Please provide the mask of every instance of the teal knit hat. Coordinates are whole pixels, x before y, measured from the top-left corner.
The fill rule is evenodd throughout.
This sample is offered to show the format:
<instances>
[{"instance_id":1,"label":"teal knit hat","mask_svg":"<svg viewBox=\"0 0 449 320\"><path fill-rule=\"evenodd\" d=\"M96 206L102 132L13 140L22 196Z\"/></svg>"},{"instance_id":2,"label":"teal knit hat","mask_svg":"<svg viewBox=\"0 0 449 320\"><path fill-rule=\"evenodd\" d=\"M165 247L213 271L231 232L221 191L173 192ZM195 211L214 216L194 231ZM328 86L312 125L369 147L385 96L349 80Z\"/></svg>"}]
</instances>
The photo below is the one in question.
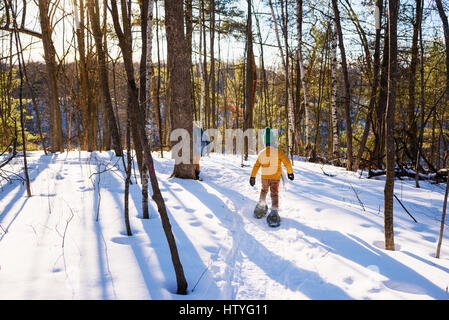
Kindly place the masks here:
<instances>
[{"instance_id":1,"label":"teal knit hat","mask_svg":"<svg viewBox=\"0 0 449 320\"><path fill-rule=\"evenodd\" d=\"M270 127L266 127L265 130L264 138L264 142L266 146L273 146L277 145L276 140L276 138L272 131Z\"/></svg>"}]
</instances>

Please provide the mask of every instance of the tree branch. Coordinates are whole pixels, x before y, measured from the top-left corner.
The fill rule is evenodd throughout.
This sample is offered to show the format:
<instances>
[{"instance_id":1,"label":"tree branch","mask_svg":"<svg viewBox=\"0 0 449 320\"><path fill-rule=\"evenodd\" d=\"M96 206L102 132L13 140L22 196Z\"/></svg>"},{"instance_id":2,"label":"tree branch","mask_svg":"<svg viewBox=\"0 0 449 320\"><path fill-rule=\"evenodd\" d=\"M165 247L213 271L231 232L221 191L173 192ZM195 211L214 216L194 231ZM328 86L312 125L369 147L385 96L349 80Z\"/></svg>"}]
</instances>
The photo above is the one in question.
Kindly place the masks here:
<instances>
[{"instance_id":1,"label":"tree branch","mask_svg":"<svg viewBox=\"0 0 449 320\"><path fill-rule=\"evenodd\" d=\"M41 39L42 37L41 33L22 27L18 28L10 27L6 25L4 26L0 26L0 30L11 32L18 32L33 36L38 38Z\"/></svg>"}]
</instances>

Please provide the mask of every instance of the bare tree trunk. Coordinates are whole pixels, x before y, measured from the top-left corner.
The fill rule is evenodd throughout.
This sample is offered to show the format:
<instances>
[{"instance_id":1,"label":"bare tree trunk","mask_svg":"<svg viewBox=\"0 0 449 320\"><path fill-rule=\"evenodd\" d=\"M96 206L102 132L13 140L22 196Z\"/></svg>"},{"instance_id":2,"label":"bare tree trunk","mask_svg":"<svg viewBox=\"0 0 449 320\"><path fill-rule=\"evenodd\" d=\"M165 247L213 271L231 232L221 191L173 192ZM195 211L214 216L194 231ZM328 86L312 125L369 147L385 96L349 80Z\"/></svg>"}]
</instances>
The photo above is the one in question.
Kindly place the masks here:
<instances>
[{"instance_id":1,"label":"bare tree trunk","mask_svg":"<svg viewBox=\"0 0 449 320\"><path fill-rule=\"evenodd\" d=\"M189 163L183 163L175 164L173 174L176 177L180 178L195 179L193 159L193 123L191 94L190 67L189 55L187 51L188 47L184 33L184 21L182 1L166 1L165 3L168 64L168 72L170 76L169 83L169 104L171 119L171 127L174 129L184 129L189 133L190 139L190 148Z\"/></svg>"},{"instance_id":2,"label":"bare tree trunk","mask_svg":"<svg viewBox=\"0 0 449 320\"><path fill-rule=\"evenodd\" d=\"M152 48L153 35L152 31L153 23L153 14L154 0L146 0L141 3L145 7L146 5L146 10L142 10L142 15L146 16L146 19L142 19L142 38L146 40L146 46L145 51L142 49L142 58L145 54L145 61L141 60L141 69L145 74L145 76L141 76L141 83L140 87L141 97L141 105L145 107L145 132L148 137L155 137L155 132L154 128L155 122L154 108L152 96L153 75ZM143 163L142 172L142 193L143 219L149 219L148 198L148 167ZM142 68L142 63L146 67Z\"/></svg>"},{"instance_id":3,"label":"bare tree trunk","mask_svg":"<svg viewBox=\"0 0 449 320\"><path fill-rule=\"evenodd\" d=\"M36 119L36 121L38 132L42 145L45 155L47 155L47 150L44 138L43 136L41 122L38 108L32 86L29 81L23 56L23 49L19 34L24 25L26 13L26 2L24 2L24 6L22 10L22 24L19 28L17 20L17 10L14 10L11 2L5 1L5 7L7 19L6 24L8 27L10 23L9 11L7 10L11 10L13 27L13 32L16 39L16 45L18 57L20 77L21 81L20 93L22 94L23 86L23 81L25 81L29 91L29 95L31 96L31 100ZM10 63L12 63L12 46L10 47L11 53ZM13 34L10 35L11 42ZM10 95L8 95L8 99L11 99ZM28 174L27 169L26 171L26 177ZM1 134L7 135L7 132ZM6 123L6 119L2 122ZM9 68L12 70L12 67ZM19 103L22 105L22 102Z\"/></svg>"},{"instance_id":4,"label":"bare tree trunk","mask_svg":"<svg viewBox=\"0 0 449 320\"><path fill-rule=\"evenodd\" d=\"M210 79L211 103L211 127L216 129L216 121L217 123L216 114L216 89L215 66L215 51L214 53L215 45L215 1L210 1L210 55L211 53L210 64L211 64L209 77Z\"/></svg>"},{"instance_id":5,"label":"bare tree trunk","mask_svg":"<svg viewBox=\"0 0 449 320\"><path fill-rule=\"evenodd\" d=\"M162 225L169 247L178 285L177 294L187 294L187 283L179 256L174 236L171 227L164 200L161 193L154 167L150 144L145 133L145 125L143 119L138 118L139 110L138 92L136 87L132 60L131 33L131 28L129 10L127 6L126 0L121 0L121 4L123 27L123 31L120 25L117 4L114 0L111 0L111 4L114 27L119 40L119 45L123 55L128 85L128 105L131 109L131 125L135 127L135 132L137 136L135 141L143 152L143 162L148 168L150 175L150 180L153 192L152 197L156 204L162 221ZM175 44L172 43L173 38L171 27L177 23L183 27L183 18L182 1L175 3L168 1L164 4L166 9L167 34L169 55L173 46L185 45L185 40L183 36L182 43L176 42L181 39L175 39ZM182 80L189 79L187 71L189 67L185 60L178 56L176 60L182 61L175 61L182 66L176 65L176 70L181 70L183 67ZM185 101L181 101L182 108L190 102L190 86L185 86ZM184 36L184 31L178 27L173 33L180 32ZM193 166L191 164L191 177L194 178ZM181 113L179 106L174 111ZM190 132L192 132L192 121L190 121ZM179 83L175 83L176 93ZM186 111L191 117L191 109ZM169 57L169 61L173 61L173 57ZM178 13L174 17L173 13Z\"/></svg>"},{"instance_id":6,"label":"bare tree trunk","mask_svg":"<svg viewBox=\"0 0 449 320\"><path fill-rule=\"evenodd\" d=\"M421 0L416 0L416 14L415 21L413 24L413 33L411 53L411 59L410 63L408 85L409 83L408 92L408 106L407 110L408 128L407 132L409 149L411 155L411 159L414 164L417 156L417 148L418 144L417 137L418 134L417 129L417 124L415 118L415 109L416 105L415 100L416 73L418 62L418 45L419 29L421 25L422 15Z\"/></svg>"},{"instance_id":7,"label":"bare tree trunk","mask_svg":"<svg viewBox=\"0 0 449 320\"><path fill-rule=\"evenodd\" d=\"M200 105L199 112L200 126L204 128L205 122L205 116L206 94L206 86L204 66L202 62L202 56L203 46L205 46L205 40L203 36L204 23L202 17L202 12L204 9L204 2L201 2L200 12L198 17L199 21L199 39L198 62L198 66L201 78L201 84Z\"/></svg>"},{"instance_id":8,"label":"bare tree trunk","mask_svg":"<svg viewBox=\"0 0 449 320\"><path fill-rule=\"evenodd\" d=\"M207 61L207 55L206 32L206 22L205 13L206 9L204 4L204 0L201 0L201 10L200 15L202 15L202 20L203 26L202 24L203 40L203 70L202 68L203 74L204 90L205 115L204 113L205 119L205 123L201 123L206 129L210 127L210 99L210 75L208 74Z\"/></svg>"},{"instance_id":9,"label":"bare tree trunk","mask_svg":"<svg viewBox=\"0 0 449 320\"><path fill-rule=\"evenodd\" d=\"M445 43L446 63L446 70L449 70L449 27L448 18L444 10L441 0L435 0L439 14L440 18L442 22L444 34ZM446 99L449 100L449 71L446 71L446 79L447 77L446 86Z\"/></svg>"},{"instance_id":10,"label":"bare tree trunk","mask_svg":"<svg viewBox=\"0 0 449 320\"><path fill-rule=\"evenodd\" d=\"M246 87L246 103L244 113L244 119L243 130L245 131L248 129L253 128L253 116L255 84L254 81L255 65L253 61L254 57L253 48L252 19L252 7L251 0L247 0L247 18L246 41L246 84L245 89ZM248 138L244 138L244 159L247 160L248 158L248 153L249 143Z\"/></svg>"},{"instance_id":11,"label":"bare tree trunk","mask_svg":"<svg viewBox=\"0 0 449 320\"><path fill-rule=\"evenodd\" d=\"M397 46L397 26L399 6L399 0L390 0L388 6L389 59L388 94L386 114L386 155L387 159L386 174L386 179L384 191L384 218L385 250L395 250L394 240L393 211L395 168L394 126L395 122L394 120L397 89L398 71Z\"/></svg>"},{"instance_id":12,"label":"bare tree trunk","mask_svg":"<svg viewBox=\"0 0 449 320\"><path fill-rule=\"evenodd\" d=\"M337 83L338 85L337 76L337 48L338 38L336 22L334 20L332 31L331 54L331 107L332 129L332 153L334 158L338 158L338 151L339 147L338 142L338 127L337 104Z\"/></svg>"},{"instance_id":13,"label":"bare tree trunk","mask_svg":"<svg viewBox=\"0 0 449 320\"><path fill-rule=\"evenodd\" d=\"M143 41L140 65L140 105L144 108L145 120L145 133L151 142L154 132L153 128L154 122L154 110L152 100L152 31L153 9L154 0L143 0L140 5L141 15L141 32ZM143 219L149 219L148 196L148 169L143 162L141 166L142 198L142 215Z\"/></svg>"},{"instance_id":14,"label":"bare tree trunk","mask_svg":"<svg viewBox=\"0 0 449 320\"><path fill-rule=\"evenodd\" d=\"M293 101L293 96L289 86L286 84L287 98L286 96L287 102L287 120L288 126L287 139L288 143L287 148L288 146L288 151L292 151L292 132L296 131L294 122ZM275 33L277 41L285 76L286 82L288 82L289 75L288 68L288 64L287 57L285 57L282 47L279 34L277 20L271 0L269 0L269 4L274 25L275 29Z\"/></svg>"},{"instance_id":15,"label":"bare tree trunk","mask_svg":"<svg viewBox=\"0 0 449 320\"><path fill-rule=\"evenodd\" d=\"M297 26L298 42L298 46L297 50L300 76L303 92L304 103L305 119L306 153L311 150L311 133L312 127L311 120L309 99L308 92L308 87L307 87L305 71L302 52L302 33L303 0L297 0Z\"/></svg>"},{"instance_id":16,"label":"bare tree trunk","mask_svg":"<svg viewBox=\"0 0 449 320\"><path fill-rule=\"evenodd\" d=\"M127 161L127 164L125 168L126 176L125 182L124 203L124 219L128 237L129 236L132 236L132 233L130 225L129 214L129 188L131 181L131 175L132 161L131 154L132 150L131 149L131 133L129 112L129 108L127 108L126 134Z\"/></svg>"},{"instance_id":17,"label":"bare tree trunk","mask_svg":"<svg viewBox=\"0 0 449 320\"><path fill-rule=\"evenodd\" d=\"M103 145L105 150L111 150L112 137L111 136L111 130L109 124L108 116L108 112L106 109L105 104L101 95L99 95L100 100L102 117L103 141ZM107 0L103 0L103 30L107 30ZM107 32L104 32L104 37L103 37L105 52L108 52L108 45ZM99 91L101 91L101 86L98 84ZM106 63L108 66L108 60L106 56Z\"/></svg>"},{"instance_id":18,"label":"bare tree trunk","mask_svg":"<svg viewBox=\"0 0 449 320\"><path fill-rule=\"evenodd\" d=\"M445 90L446 96L446 101L449 101L449 26L448 19L443 7L441 0L435 0L439 14L443 27L445 41L446 65L446 86ZM439 238L437 246L436 258L439 258L445 225L445 220L447 204L448 193L449 185L449 174L448 177L446 188L441 221L440 231Z\"/></svg>"},{"instance_id":19,"label":"bare tree trunk","mask_svg":"<svg viewBox=\"0 0 449 320\"><path fill-rule=\"evenodd\" d=\"M132 137L134 144L135 152L140 174L144 175L143 151L144 145L140 140L139 136L145 132L145 108L141 104L139 98L139 91L136 83L132 53L132 40L130 14L131 7L129 8L130 3L125 0L120 1L123 30L121 28L119 15L116 1L111 1L111 12L113 23L119 42L119 46L121 50L123 58L123 63L127 81L127 92L128 108L131 108L130 115ZM146 139L150 139L150 138L145 135ZM142 129L142 133L138 131Z\"/></svg>"},{"instance_id":20,"label":"bare tree trunk","mask_svg":"<svg viewBox=\"0 0 449 320\"><path fill-rule=\"evenodd\" d=\"M193 106L194 121L198 121L195 92L194 77L192 58L192 49L193 41L192 43L194 29L193 24L193 4L192 0L185 0L185 17L186 35L186 39L188 47L188 51L190 64L190 76L192 84L191 97Z\"/></svg>"},{"instance_id":21,"label":"bare tree trunk","mask_svg":"<svg viewBox=\"0 0 449 320\"><path fill-rule=\"evenodd\" d=\"M365 126L357 156L354 165L354 171L357 171L359 168L361 159L365 150L368 137L372 120L372 114L375 106L377 93L379 73L380 61L380 50L381 30L380 21L378 21L376 29L375 48L374 54L373 77L373 81L371 85L371 92L370 99ZM378 15L377 19L381 19L383 8L383 0L377 0L376 6L378 11Z\"/></svg>"},{"instance_id":22,"label":"bare tree trunk","mask_svg":"<svg viewBox=\"0 0 449 320\"><path fill-rule=\"evenodd\" d=\"M271 117L269 117L268 106L268 85L267 74L265 66L265 62L263 46L263 41L261 32L260 23L258 18L257 15L255 15L257 31L260 47L260 62L262 77L262 85L261 94L263 95L263 99L264 115L265 123L264 121L265 126L271 126ZM226 70L225 75L227 72Z\"/></svg>"},{"instance_id":23,"label":"bare tree trunk","mask_svg":"<svg viewBox=\"0 0 449 320\"><path fill-rule=\"evenodd\" d=\"M418 26L420 42L420 61L421 59L420 67L420 71L421 79L420 83L421 89L420 95L421 115L421 125L419 143L418 150L416 155L415 172L416 172L415 179L415 186L419 189L419 171L418 173L420 163L420 159L422 155L422 149L424 137L424 127L425 103L424 96L425 92L424 85L424 49L422 35L422 14L423 0L416 0L421 2L419 5L421 14L417 12L417 15L420 15L419 22Z\"/></svg>"},{"instance_id":24,"label":"bare tree trunk","mask_svg":"<svg viewBox=\"0 0 449 320\"><path fill-rule=\"evenodd\" d=\"M449 189L449 175L448 175L445 193L443 207L442 215L441 220L439 237L437 245L436 255L435 256L436 258L440 258L440 254L443 237L445 225L445 221L447 206L448 195Z\"/></svg>"},{"instance_id":25,"label":"bare tree trunk","mask_svg":"<svg viewBox=\"0 0 449 320\"><path fill-rule=\"evenodd\" d=\"M99 80L106 112L107 112L109 125L111 130L112 141L116 156L123 156L122 144L121 143L119 131L113 109L109 88L108 72L106 62L106 54L103 47L103 43L102 39L103 37L100 26L99 9L98 0L90 0L88 4L89 15L91 23L92 33L93 33L97 51L98 66L99 72Z\"/></svg>"},{"instance_id":26,"label":"bare tree trunk","mask_svg":"<svg viewBox=\"0 0 449 320\"><path fill-rule=\"evenodd\" d=\"M385 149L385 116L387 100L388 82L388 76L389 54L389 40L388 27L387 29L384 38L383 59L382 57L381 72L378 102L376 109L376 136L374 150L373 155L373 159L376 163L376 167L380 169L383 168L383 160Z\"/></svg>"},{"instance_id":27,"label":"bare tree trunk","mask_svg":"<svg viewBox=\"0 0 449 320\"><path fill-rule=\"evenodd\" d=\"M163 150L164 140L162 118L160 106L160 101L161 75L161 63L160 59L159 30L159 24L158 7L156 1L156 32L157 54L157 67L158 71L157 84L153 87L154 97L154 101L153 101L156 112L159 135L159 139L161 156L163 159ZM190 58L192 54L191 51L191 46L189 52Z\"/></svg>"},{"instance_id":28,"label":"bare tree trunk","mask_svg":"<svg viewBox=\"0 0 449 320\"><path fill-rule=\"evenodd\" d=\"M200 126L203 128L207 128L208 118L207 95L207 88L206 90L207 84L207 65L204 61L206 56L205 49L206 45L205 34L204 30L205 26L201 24L200 29L200 43L198 55L198 64L200 73L201 81L200 105ZM201 12L200 15L201 17ZM203 23L205 22L200 22Z\"/></svg>"},{"instance_id":29,"label":"bare tree trunk","mask_svg":"<svg viewBox=\"0 0 449 320\"><path fill-rule=\"evenodd\" d=\"M329 22L327 25L325 37L322 49L321 48L321 53L320 70L318 82L318 99L316 109L316 132L315 139L311 153L311 157L317 157L317 148L319 148L321 144L321 131L319 130L320 126L322 104L324 87L326 82L326 70L328 69L328 65L329 45L328 47L329 39L329 32L331 25Z\"/></svg>"},{"instance_id":30,"label":"bare tree trunk","mask_svg":"<svg viewBox=\"0 0 449 320\"><path fill-rule=\"evenodd\" d=\"M193 147L193 131L192 102L190 98L191 84L189 73L190 66L189 55L187 51L188 45L185 38L184 31L184 26L183 5L182 1L175 1L165 0L165 13L166 23L168 67L169 67L170 81L169 85L170 97L169 101L171 114L172 128L176 129L182 128L188 131L190 136L190 146ZM190 163L175 165L173 174L177 177L195 179L193 160L193 151L190 147ZM187 282L184 276L181 264L178 257L177 262L173 261L177 270L178 293L185 294L187 289Z\"/></svg>"},{"instance_id":31,"label":"bare tree trunk","mask_svg":"<svg viewBox=\"0 0 449 320\"><path fill-rule=\"evenodd\" d=\"M62 152L64 148L61 117L61 112L59 104L59 100L57 78L57 68L55 56L56 54L51 36L52 34L49 18L50 0L39 0L39 13L45 61L48 79L48 87L50 115L50 148L52 153L58 152Z\"/></svg>"},{"instance_id":32,"label":"bare tree trunk","mask_svg":"<svg viewBox=\"0 0 449 320\"><path fill-rule=\"evenodd\" d=\"M344 105L345 109L346 133L347 147L347 170L353 170L352 140L352 126L350 112L351 97L350 88L349 75L348 71L343 37L340 20L340 15L338 7L338 0L332 0L332 4L338 37L339 46L341 55L342 62L341 62L344 79L345 93L345 101Z\"/></svg>"},{"instance_id":33,"label":"bare tree trunk","mask_svg":"<svg viewBox=\"0 0 449 320\"><path fill-rule=\"evenodd\" d=\"M23 153L24 165L24 171L26 186L27 196L29 199L32 195L31 192L29 175L28 171L27 154L25 130L25 120L23 106L23 84L24 80L23 69L23 59L22 50L20 42L19 35L17 31L15 31L16 44L17 52L19 56L18 60L19 64L19 74L20 78L19 95L20 112L21 132ZM12 66L9 67L12 68Z\"/></svg>"},{"instance_id":34,"label":"bare tree trunk","mask_svg":"<svg viewBox=\"0 0 449 320\"><path fill-rule=\"evenodd\" d=\"M79 70L80 87L79 91L80 93L79 104L82 118L83 138L80 144L80 149L92 151L94 150L92 143L92 125L89 123L93 120L90 116L88 111L89 109L88 92L89 88L88 79L88 72L85 51L85 42L84 9L84 0L79 0L79 5L75 2L75 7L79 6L79 17L76 7L75 10L75 26L78 45L79 61L80 65Z\"/></svg>"},{"instance_id":35,"label":"bare tree trunk","mask_svg":"<svg viewBox=\"0 0 449 320\"><path fill-rule=\"evenodd\" d=\"M192 40L194 28L193 27L193 0L185 0L185 15L186 35L186 39L188 47L189 61L192 61Z\"/></svg>"}]
</instances>

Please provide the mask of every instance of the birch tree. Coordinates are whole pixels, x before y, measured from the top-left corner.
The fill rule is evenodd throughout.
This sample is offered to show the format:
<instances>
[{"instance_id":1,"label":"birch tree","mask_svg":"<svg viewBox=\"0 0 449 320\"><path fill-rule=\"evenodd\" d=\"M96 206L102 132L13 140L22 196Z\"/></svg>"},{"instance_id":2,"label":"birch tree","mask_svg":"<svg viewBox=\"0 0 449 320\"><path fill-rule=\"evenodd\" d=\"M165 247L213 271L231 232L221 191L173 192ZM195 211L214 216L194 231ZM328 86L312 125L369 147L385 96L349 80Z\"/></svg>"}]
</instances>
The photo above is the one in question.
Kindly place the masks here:
<instances>
[{"instance_id":1,"label":"birch tree","mask_svg":"<svg viewBox=\"0 0 449 320\"><path fill-rule=\"evenodd\" d=\"M153 26L153 16L154 0L147 0L148 4L146 14L147 14L146 23L146 60L145 64L146 68L145 90L144 91L142 85L140 90L146 92L145 97L145 130L147 137L155 136L155 124L154 105L152 97L153 87L153 67L152 56ZM143 170L143 182L142 190L143 188L145 202L143 203L144 207L143 218L149 218L148 209L148 169L146 165ZM159 143L162 143L161 137L159 137Z\"/></svg>"},{"instance_id":2,"label":"birch tree","mask_svg":"<svg viewBox=\"0 0 449 320\"><path fill-rule=\"evenodd\" d=\"M338 85L337 76L337 44L338 38L336 22L334 21L332 29L331 44L331 109L332 131L332 150L334 160L338 157L339 142L338 135L338 127L337 104L337 83Z\"/></svg>"},{"instance_id":3,"label":"birch tree","mask_svg":"<svg viewBox=\"0 0 449 320\"><path fill-rule=\"evenodd\" d=\"M346 127L347 161L346 166L347 170L353 170L352 142L352 127L350 111L351 99L349 76L346 58L345 47L344 48L343 36L340 19L340 14L338 6L338 0L332 0L332 7L333 7L335 23L338 36L338 41L340 50L341 58L341 63L344 80L345 95L344 102L344 106Z\"/></svg>"}]
</instances>

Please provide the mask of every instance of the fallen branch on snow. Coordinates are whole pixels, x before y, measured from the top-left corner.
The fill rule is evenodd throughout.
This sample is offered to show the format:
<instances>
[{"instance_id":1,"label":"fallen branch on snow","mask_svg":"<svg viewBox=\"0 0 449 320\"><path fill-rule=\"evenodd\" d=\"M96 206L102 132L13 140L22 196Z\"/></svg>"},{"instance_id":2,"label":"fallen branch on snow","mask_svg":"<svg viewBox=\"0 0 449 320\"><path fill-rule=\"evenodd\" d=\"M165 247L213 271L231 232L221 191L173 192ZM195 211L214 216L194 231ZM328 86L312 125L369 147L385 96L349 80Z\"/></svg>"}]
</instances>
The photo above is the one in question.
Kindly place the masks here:
<instances>
[{"instance_id":1,"label":"fallen branch on snow","mask_svg":"<svg viewBox=\"0 0 449 320\"><path fill-rule=\"evenodd\" d=\"M403 204L395 194L393 194L395 198L406 212L417 224L419 222L414 218Z\"/></svg>"},{"instance_id":2,"label":"fallen branch on snow","mask_svg":"<svg viewBox=\"0 0 449 320\"><path fill-rule=\"evenodd\" d=\"M434 173L428 173L424 174L422 173L418 173L418 179L421 180L428 180L435 181L435 183L438 183L445 182L444 176L445 172L440 170L440 172ZM406 177L410 178L415 179L416 175L415 171L405 168L396 168L395 171L395 177L399 179ZM370 169L368 172L368 179L375 177L380 176L386 175L386 170L383 169L373 170Z\"/></svg>"}]
</instances>

